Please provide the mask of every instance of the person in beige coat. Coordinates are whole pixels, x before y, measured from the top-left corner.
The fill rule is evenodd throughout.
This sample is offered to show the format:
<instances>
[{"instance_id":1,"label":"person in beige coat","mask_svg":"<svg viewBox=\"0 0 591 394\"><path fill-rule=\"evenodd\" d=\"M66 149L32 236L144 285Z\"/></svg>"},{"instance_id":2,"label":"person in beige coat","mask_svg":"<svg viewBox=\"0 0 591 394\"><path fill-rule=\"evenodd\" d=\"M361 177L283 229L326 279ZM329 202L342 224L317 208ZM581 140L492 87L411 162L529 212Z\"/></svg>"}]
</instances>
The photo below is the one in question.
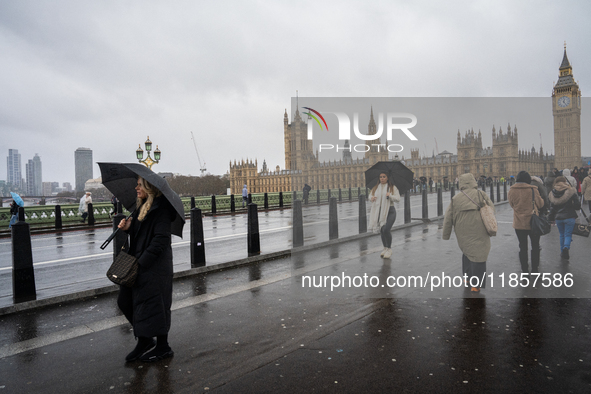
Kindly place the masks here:
<instances>
[{"instance_id":1,"label":"person in beige coat","mask_svg":"<svg viewBox=\"0 0 591 394\"><path fill-rule=\"evenodd\" d=\"M525 171L520 171L517 176L516 180L516 184L511 187L508 194L508 201L514 212L513 219L513 224L519 243L519 257L521 268L523 273L529 273L528 258L528 236L531 242L531 273L538 273L540 254L540 249L539 244L540 236L532 234L531 230L530 221L534 210L533 205L535 202L536 212L544 207L544 202L536 186L531 184L532 180L530 174Z\"/></svg>"},{"instance_id":2,"label":"person in beige coat","mask_svg":"<svg viewBox=\"0 0 591 394\"><path fill-rule=\"evenodd\" d=\"M485 192L478 190L477 182L471 172L459 176L459 185L460 193L456 194L447 209L444 218L442 239L449 240L453 228L455 232L459 248L462 252L462 270L471 286L471 291L477 292L486 287L486 262L491 246L490 238L482 220L478 207L474 202L478 203L481 207L488 205L494 208L494 205ZM478 277L478 287L471 285L477 283L472 277Z\"/></svg>"},{"instance_id":3,"label":"person in beige coat","mask_svg":"<svg viewBox=\"0 0 591 394\"><path fill-rule=\"evenodd\" d=\"M584 178L582 183L581 185L581 189L583 200L588 202L589 210L591 216L591 173Z\"/></svg>"}]
</instances>

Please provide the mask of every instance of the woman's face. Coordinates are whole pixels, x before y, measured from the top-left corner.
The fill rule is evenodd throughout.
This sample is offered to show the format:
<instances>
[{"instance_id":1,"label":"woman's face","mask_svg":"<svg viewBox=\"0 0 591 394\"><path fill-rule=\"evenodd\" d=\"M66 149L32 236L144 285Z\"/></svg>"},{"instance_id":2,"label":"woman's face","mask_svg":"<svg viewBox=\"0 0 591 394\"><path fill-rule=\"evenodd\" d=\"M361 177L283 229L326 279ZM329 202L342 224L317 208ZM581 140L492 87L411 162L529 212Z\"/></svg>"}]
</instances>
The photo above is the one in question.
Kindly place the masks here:
<instances>
[{"instance_id":1,"label":"woman's face","mask_svg":"<svg viewBox=\"0 0 591 394\"><path fill-rule=\"evenodd\" d=\"M388 182L388 178L386 174L382 173L379 177L381 185L382 184L386 184Z\"/></svg>"},{"instance_id":2,"label":"woman's face","mask_svg":"<svg viewBox=\"0 0 591 394\"><path fill-rule=\"evenodd\" d=\"M148 196L148 194L146 190L145 190L141 181L141 179L138 179L137 182L136 188L135 188L137 193L137 197L141 199L146 199Z\"/></svg>"}]
</instances>

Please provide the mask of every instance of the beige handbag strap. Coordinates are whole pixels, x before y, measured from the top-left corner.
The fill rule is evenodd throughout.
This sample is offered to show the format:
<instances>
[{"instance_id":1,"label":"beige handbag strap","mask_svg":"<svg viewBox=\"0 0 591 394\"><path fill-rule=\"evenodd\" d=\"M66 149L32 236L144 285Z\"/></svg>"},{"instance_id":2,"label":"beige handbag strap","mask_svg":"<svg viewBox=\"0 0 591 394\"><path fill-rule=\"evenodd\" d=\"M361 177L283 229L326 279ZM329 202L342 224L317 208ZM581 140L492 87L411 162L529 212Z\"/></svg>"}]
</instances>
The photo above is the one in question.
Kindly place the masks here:
<instances>
[{"instance_id":1,"label":"beige handbag strap","mask_svg":"<svg viewBox=\"0 0 591 394\"><path fill-rule=\"evenodd\" d=\"M477 203L471 198L462 190L460 190L465 196L477 206L478 210L479 212L481 208L481 206Z\"/></svg>"}]
</instances>

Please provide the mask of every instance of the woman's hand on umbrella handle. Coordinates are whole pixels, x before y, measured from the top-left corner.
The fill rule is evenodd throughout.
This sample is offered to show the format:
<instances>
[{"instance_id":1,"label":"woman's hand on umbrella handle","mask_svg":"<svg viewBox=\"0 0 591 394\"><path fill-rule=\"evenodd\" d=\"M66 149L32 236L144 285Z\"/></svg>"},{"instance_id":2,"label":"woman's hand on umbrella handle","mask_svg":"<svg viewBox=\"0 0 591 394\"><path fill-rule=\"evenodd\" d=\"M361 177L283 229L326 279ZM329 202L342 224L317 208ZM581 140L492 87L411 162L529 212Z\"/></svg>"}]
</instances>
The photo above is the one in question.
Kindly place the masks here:
<instances>
[{"instance_id":1,"label":"woman's hand on umbrella handle","mask_svg":"<svg viewBox=\"0 0 591 394\"><path fill-rule=\"evenodd\" d=\"M377 198L376 196L372 196L370 200L372 201L370 202L374 202L378 199Z\"/></svg>"},{"instance_id":2,"label":"woman's hand on umbrella handle","mask_svg":"<svg viewBox=\"0 0 591 394\"><path fill-rule=\"evenodd\" d=\"M131 220L134 218L129 218L126 220L127 219L122 219L118 226L118 228L124 231L130 230L129 229L131 225Z\"/></svg>"}]
</instances>

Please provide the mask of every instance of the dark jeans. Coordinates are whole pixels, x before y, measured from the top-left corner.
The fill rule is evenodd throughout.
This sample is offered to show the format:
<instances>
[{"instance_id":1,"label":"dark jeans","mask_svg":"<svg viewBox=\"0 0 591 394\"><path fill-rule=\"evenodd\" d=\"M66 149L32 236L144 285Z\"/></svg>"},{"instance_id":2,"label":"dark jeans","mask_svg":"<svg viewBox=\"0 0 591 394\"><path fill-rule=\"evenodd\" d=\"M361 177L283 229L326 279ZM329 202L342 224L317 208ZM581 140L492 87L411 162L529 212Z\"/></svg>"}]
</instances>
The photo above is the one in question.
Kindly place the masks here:
<instances>
[{"instance_id":1,"label":"dark jeans","mask_svg":"<svg viewBox=\"0 0 591 394\"><path fill-rule=\"evenodd\" d=\"M538 272L540 253L539 244L540 236L532 235L530 230L520 230L516 229L515 231L519 241L519 257L521 268L523 273L529 273L528 260L528 236L531 241L531 272Z\"/></svg>"},{"instance_id":2,"label":"dark jeans","mask_svg":"<svg viewBox=\"0 0 591 394\"><path fill-rule=\"evenodd\" d=\"M389 208L386 224L380 229L383 246L387 248L391 248L392 238L391 229L395 221L396 217L396 211L394 205Z\"/></svg>"},{"instance_id":3,"label":"dark jeans","mask_svg":"<svg viewBox=\"0 0 591 394\"><path fill-rule=\"evenodd\" d=\"M468 259L468 257L463 254L462 257L462 271L464 275L467 275L468 285L470 287L477 287L486 288L486 262L473 262ZM476 277L478 279L471 279L472 277ZM476 286L472 286L472 284L477 284Z\"/></svg>"}]
</instances>

